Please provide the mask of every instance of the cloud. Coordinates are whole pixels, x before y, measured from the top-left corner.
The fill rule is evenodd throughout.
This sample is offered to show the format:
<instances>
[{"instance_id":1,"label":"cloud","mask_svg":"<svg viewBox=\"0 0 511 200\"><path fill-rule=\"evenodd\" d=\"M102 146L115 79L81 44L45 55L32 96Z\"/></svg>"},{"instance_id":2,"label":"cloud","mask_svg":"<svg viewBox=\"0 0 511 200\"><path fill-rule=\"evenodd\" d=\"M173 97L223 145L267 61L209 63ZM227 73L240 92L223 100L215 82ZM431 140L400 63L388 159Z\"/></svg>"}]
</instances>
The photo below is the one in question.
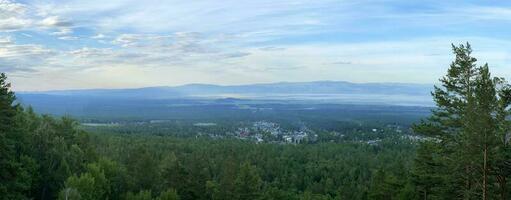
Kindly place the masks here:
<instances>
[{"instance_id":1,"label":"cloud","mask_svg":"<svg viewBox=\"0 0 511 200\"><path fill-rule=\"evenodd\" d=\"M19 59L33 57L42 57L53 54L53 50L46 49L39 45L27 45L7 44L9 45L4 45L0 47L0 58L6 59L7 58L12 58Z\"/></svg>"},{"instance_id":2,"label":"cloud","mask_svg":"<svg viewBox=\"0 0 511 200\"><path fill-rule=\"evenodd\" d=\"M32 68L27 68L18 66L14 63L10 63L2 60L0 60L0 70L1 72L10 73L17 73L21 72L26 73L31 73L36 72L38 71Z\"/></svg>"},{"instance_id":3,"label":"cloud","mask_svg":"<svg viewBox=\"0 0 511 200\"><path fill-rule=\"evenodd\" d=\"M158 35L154 34L122 34L115 38L112 43L128 49L133 48L140 50L157 54L162 53L168 54L177 53L182 54L183 57L196 55L203 54L209 54L218 52L208 40L208 39L199 38L199 33L188 33L176 32L178 33Z\"/></svg>"},{"instance_id":4,"label":"cloud","mask_svg":"<svg viewBox=\"0 0 511 200\"><path fill-rule=\"evenodd\" d=\"M58 37L58 39L63 40L78 40L79 38L80 37L70 36L60 36L62 37Z\"/></svg>"},{"instance_id":5,"label":"cloud","mask_svg":"<svg viewBox=\"0 0 511 200\"><path fill-rule=\"evenodd\" d=\"M108 55L111 50L111 49L92 48L88 48L86 47L80 49L69 51L68 54L74 56L81 58L98 57Z\"/></svg>"},{"instance_id":6,"label":"cloud","mask_svg":"<svg viewBox=\"0 0 511 200\"><path fill-rule=\"evenodd\" d=\"M61 28L61 29L55 32L51 33L51 35L62 36L64 36L69 35L73 33L73 30L70 28Z\"/></svg>"},{"instance_id":7,"label":"cloud","mask_svg":"<svg viewBox=\"0 0 511 200\"><path fill-rule=\"evenodd\" d=\"M73 32L75 32L70 28L66 27L62 27L57 31L50 33L50 35L56 36L61 40L68 40L68 41L73 40L77 40L80 38L76 36L73 36Z\"/></svg>"},{"instance_id":8,"label":"cloud","mask_svg":"<svg viewBox=\"0 0 511 200\"><path fill-rule=\"evenodd\" d=\"M242 52L231 52L233 53L228 53L224 55L227 58L238 58L247 56L251 54L252 53Z\"/></svg>"},{"instance_id":9,"label":"cloud","mask_svg":"<svg viewBox=\"0 0 511 200\"><path fill-rule=\"evenodd\" d=\"M37 67L46 65L46 60L52 56L56 55L56 52L45 48L40 45L28 44L16 44L14 40L10 37L0 37L0 71L13 72L35 72Z\"/></svg>"},{"instance_id":10,"label":"cloud","mask_svg":"<svg viewBox=\"0 0 511 200\"><path fill-rule=\"evenodd\" d=\"M11 17L16 16L22 15L24 14L26 10L26 6L22 4L13 2L8 0L0 0L0 16L3 18Z\"/></svg>"},{"instance_id":11,"label":"cloud","mask_svg":"<svg viewBox=\"0 0 511 200\"><path fill-rule=\"evenodd\" d=\"M18 83L27 88L134 86L177 84L192 82L207 82L227 84L273 81L342 80L361 82L373 81L434 82L445 70L450 61L450 43L471 41L479 57L496 67L495 73L511 76L510 71L506 66L511 60L508 35L511 20L511 8L509 4L492 5L483 2L441 1L412 2L403 0L389 1L282 0L238 1L227 0L221 4L215 1L184 1L162 2L157 0L137 1L132 0L90 1L73 0L65 1L48 0L42 1L29 0L18 3L11 0L0 0L0 35L9 35L13 37L0 38L0 64L6 69L31 74L30 70L38 71L29 79L20 79ZM28 84L40 79L48 79L46 86Z\"/></svg>"},{"instance_id":12,"label":"cloud","mask_svg":"<svg viewBox=\"0 0 511 200\"><path fill-rule=\"evenodd\" d=\"M103 34L97 34L93 36L92 35L91 39L103 39L107 38L107 36Z\"/></svg>"},{"instance_id":13,"label":"cloud","mask_svg":"<svg viewBox=\"0 0 511 200\"><path fill-rule=\"evenodd\" d=\"M259 50L264 51L278 51L283 50L285 49L281 47L277 47L269 46L270 47L265 47L259 48Z\"/></svg>"},{"instance_id":14,"label":"cloud","mask_svg":"<svg viewBox=\"0 0 511 200\"><path fill-rule=\"evenodd\" d=\"M5 37L0 37L0 45L11 45L13 42L11 37L7 36Z\"/></svg>"},{"instance_id":15,"label":"cloud","mask_svg":"<svg viewBox=\"0 0 511 200\"><path fill-rule=\"evenodd\" d=\"M55 33L55 35L60 36L59 34L65 34L61 31L68 31L73 24L71 21L66 20L59 16L53 15L44 14L34 6L28 6L24 4L8 0L0 0L0 32L10 32L23 30L27 30L50 29L58 28L61 30Z\"/></svg>"},{"instance_id":16,"label":"cloud","mask_svg":"<svg viewBox=\"0 0 511 200\"><path fill-rule=\"evenodd\" d=\"M490 6L469 6L464 9L459 10L457 9L448 10L453 11L454 15L458 15L461 18L469 19L486 20L484 21L490 20L494 20L511 21L511 8L502 7ZM448 12L446 12L443 14L448 15Z\"/></svg>"},{"instance_id":17,"label":"cloud","mask_svg":"<svg viewBox=\"0 0 511 200\"><path fill-rule=\"evenodd\" d=\"M26 8L23 4L17 3L12 2L7 0L0 0L0 31L11 31L16 30L27 27L31 24L30 20L24 18L25 12L26 12Z\"/></svg>"},{"instance_id":18,"label":"cloud","mask_svg":"<svg viewBox=\"0 0 511 200\"><path fill-rule=\"evenodd\" d=\"M72 22L64 20L61 17L57 16L51 16L44 18L40 23L42 26L51 28L54 27L68 27L73 25Z\"/></svg>"},{"instance_id":19,"label":"cloud","mask_svg":"<svg viewBox=\"0 0 511 200\"><path fill-rule=\"evenodd\" d=\"M128 47L135 46L140 44L140 42L146 41L149 39L151 39L151 36L147 35L137 34L122 34L120 35L111 42L114 44L115 44L119 45L123 47Z\"/></svg>"},{"instance_id":20,"label":"cloud","mask_svg":"<svg viewBox=\"0 0 511 200\"><path fill-rule=\"evenodd\" d=\"M264 71L283 71L296 70L303 69L303 66L276 66L272 67L265 67L261 69Z\"/></svg>"},{"instance_id":21,"label":"cloud","mask_svg":"<svg viewBox=\"0 0 511 200\"><path fill-rule=\"evenodd\" d=\"M354 63L350 61L335 61L337 62L333 62L330 64L339 65L349 65Z\"/></svg>"},{"instance_id":22,"label":"cloud","mask_svg":"<svg viewBox=\"0 0 511 200\"><path fill-rule=\"evenodd\" d=\"M0 31L13 31L17 30L22 29L29 26L31 23L29 20L21 19L13 17L8 17L10 18L0 19Z\"/></svg>"}]
</instances>

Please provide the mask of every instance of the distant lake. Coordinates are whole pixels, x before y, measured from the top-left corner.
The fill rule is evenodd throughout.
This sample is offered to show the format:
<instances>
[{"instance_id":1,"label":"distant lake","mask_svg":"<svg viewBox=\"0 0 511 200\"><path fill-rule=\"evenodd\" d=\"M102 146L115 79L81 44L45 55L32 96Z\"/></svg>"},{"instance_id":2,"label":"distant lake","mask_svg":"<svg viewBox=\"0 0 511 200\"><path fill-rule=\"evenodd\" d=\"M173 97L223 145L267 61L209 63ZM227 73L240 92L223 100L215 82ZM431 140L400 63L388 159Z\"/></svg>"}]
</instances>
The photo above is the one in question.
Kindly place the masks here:
<instances>
[{"instance_id":1,"label":"distant lake","mask_svg":"<svg viewBox=\"0 0 511 200\"><path fill-rule=\"evenodd\" d=\"M208 95L195 95L192 97L209 98L213 99L220 98L233 98L249 100L276 100L299 101L305 101L309 103L338 103L345 104L343 103L356 104L384 104L408 106L434 106L431 95L406 95L394 94L390 95L382 94L304 94L291 94L271 93L262 95L260 94L230 94Z\"/></svg>"}]
</instances>

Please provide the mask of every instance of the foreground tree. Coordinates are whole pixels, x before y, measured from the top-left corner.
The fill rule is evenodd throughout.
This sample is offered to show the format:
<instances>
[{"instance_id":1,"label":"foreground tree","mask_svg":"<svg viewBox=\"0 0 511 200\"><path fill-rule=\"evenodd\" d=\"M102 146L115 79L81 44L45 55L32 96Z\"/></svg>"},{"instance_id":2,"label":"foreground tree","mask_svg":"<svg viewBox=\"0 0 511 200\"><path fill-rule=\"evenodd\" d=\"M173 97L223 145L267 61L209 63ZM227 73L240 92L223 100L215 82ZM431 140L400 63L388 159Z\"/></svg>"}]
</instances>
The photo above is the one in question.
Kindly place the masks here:
<instances>
[{"instance_id":1,"label":"foreground tree","mask_svg":"<svg viewBox=\"0 0 511 200\"><path fill-rule=\"evenodd\" d=\"M12 131L13 127L15 127L15 117L17 113L17 108L20 106L14 103L16 98L13 92L10 90L11 84L7 82L7 78L4 73L0 73L0 132L4 138L8 132ZM1 140L4 141L6 140Z\"/></svg>"},{"instance_id":2,"label":"foreground tree","mask_svg":"<svg viewBox=\"0 0 511 200\"><path fill-rule=\"evenodd\" d=\"M419 149L414 175L415 181L418 185L418 190L422 191L424 199L433 199L437 197L446 197L464 199L488 199L493 197L497 190L506 191L507 184L501 184L499 189L494 186L499 185L495 180L499 176L496 172L506 167L502 164L505 160L506 136L510 129L509 123L511 88L503 78L495 78L491 76L488 65L476 66L477 59L471 56L472 50L469 44L453 46L453 51L456 57L450 67L446 76L440 79L441 87L436 87L432 94L437 106L430 118L415 126L414 130L419 133L430 136L431 140L424 143ZM503 192L501 198L505 198L507 192ZM501 174L502 180L506 177Z\"/></svg>"},{"instance_id":3,"label":"foreground tree","mask_svg":"<svg viewBox=\"0 0 511 200\"><path fill-rule=\"evenodd\" d=\"M7 82L7 78L4 73L0 73L0 195L0 199L20 199L27 198L31 185L35 177L33 176L36 166L35 161L30 157L24 154L24 150L23 145L25 141L24 135L20 133L22 127L19 122L19 113L21 108L15 101L15 95L10 89L11 84Z\"/></svg>"},{"instance_id":4,"label":"foreground tree","mask_svg":"<svg viewBox=\"0 0 511 200\"><path fill-rule=\"evenodd\" d=\"M47 116L36 115L31 108L24 110L16 101L15 95L11 90L5 74L0 73L0 199L56 199L59 190L64 186L65 180L72 175L86 170L86 163L96 160L96 156L89 144L89 136L84 132L76 129L76 122L68 118L57 119ZM71 190L67 192L72 195L77 192Z\"/></svg>"}]
</instances>

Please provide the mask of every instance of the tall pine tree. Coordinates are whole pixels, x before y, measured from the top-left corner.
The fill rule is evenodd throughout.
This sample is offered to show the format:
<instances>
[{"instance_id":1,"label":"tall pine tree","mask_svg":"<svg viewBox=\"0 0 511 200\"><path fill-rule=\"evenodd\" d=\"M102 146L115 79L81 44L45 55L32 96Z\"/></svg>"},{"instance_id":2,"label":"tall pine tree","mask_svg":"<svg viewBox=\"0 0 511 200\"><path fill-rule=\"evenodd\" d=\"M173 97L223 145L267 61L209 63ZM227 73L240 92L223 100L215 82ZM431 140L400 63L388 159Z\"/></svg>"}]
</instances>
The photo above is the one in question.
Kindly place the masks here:
<instances>
[{"instance_id":1,"label":"tall pine tree","mask_svg":"<svg viewBox=\"0 0 511 200\"><path fill-rule=\"evenodd\" d=\"M414 127L416 132L429 136L431 140L423 144L418 153L414 176L423 197L427 198L430 192L437 193L431 195L432 199L436 196L464 199L488 199L493 197L497 190L505 190L505 184L499 189L495 187L497 174L499 163L506 162L502 152L505 148L505 137L509 130L509 113L510 97L509 86L504 79L491 77L487 63L481 67L476 66L477 59L471 56L472 50L468 43L465 45L453 46L453 51L456 57L449 69L447 75L440 79L441 87L436 87L432 94L437 106L432 112L432 116Z\"/></svg>"},{"instance_id":2,"label":"tall pine tree","mask_svg":"<svg viewBox=\"0 0 511 200\"><path fill-rule=\"evenodd\" d=\"M19 122L17 117L21 110L20 106L15 103L15 95L10 89L11 84L7 82L7 77L4 73L0 73L0 195L0 199L21 199L25 198L31 185L32 174L30 170L35 165L34 161L30 157L23 155L20 149L22 145L23 139L21 138Z\"/></svg>"}]
</instances>

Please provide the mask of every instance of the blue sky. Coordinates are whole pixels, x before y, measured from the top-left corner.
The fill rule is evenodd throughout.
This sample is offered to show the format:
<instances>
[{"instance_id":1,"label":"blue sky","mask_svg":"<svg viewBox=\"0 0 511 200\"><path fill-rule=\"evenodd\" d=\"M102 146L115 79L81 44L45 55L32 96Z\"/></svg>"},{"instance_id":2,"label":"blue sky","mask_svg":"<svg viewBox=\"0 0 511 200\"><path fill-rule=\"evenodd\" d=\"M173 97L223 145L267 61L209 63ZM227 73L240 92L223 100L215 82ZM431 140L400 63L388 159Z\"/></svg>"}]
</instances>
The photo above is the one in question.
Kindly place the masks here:
<instances>
[{"instance_id":1,"label":"blue sky","mask_svg":"<svg viewBox=\"0 0 511 200\"><path fill-rule=\"evenodd\" d=\"M207 1L163 1L149 0L141 1L123 0L56 1L48 0L26 1L0 0L0 71L8 73L16 90L40 90L94 88L116 88L175 85L191 83L238 84L290 81L339 80L357 82L382 82L435 83L445 72L452 58L450 43L472 42L475 56L483 63L488 62L495 75L511 78L511 4L506 1L418 1L400 0L396 1L378 0L337 1L323 0L265 0L251 1L237 0Z\"/></svg>"}]
</instances>

